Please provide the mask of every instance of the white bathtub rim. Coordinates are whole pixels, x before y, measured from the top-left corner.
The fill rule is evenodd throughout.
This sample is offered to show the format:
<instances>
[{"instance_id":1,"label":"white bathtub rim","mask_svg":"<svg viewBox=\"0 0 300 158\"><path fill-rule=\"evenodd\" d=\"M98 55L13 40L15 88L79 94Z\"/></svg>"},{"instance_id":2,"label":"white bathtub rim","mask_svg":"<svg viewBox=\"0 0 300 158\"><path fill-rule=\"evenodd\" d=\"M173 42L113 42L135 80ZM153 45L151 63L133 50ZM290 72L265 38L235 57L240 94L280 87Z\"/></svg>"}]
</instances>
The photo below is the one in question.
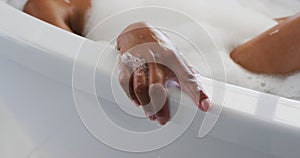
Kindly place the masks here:
<instances>
[{"instance_id":1,"label":"white bathtub rim","mask_svg":"<svg viewBox=\"0 0 300 158\"><path fill-rule=\"evenodd\" d=\"M63 57L71 62L74 60L74 55L67 52L75 52L77 48L73 46L77 44L87 40L91 45L96 44L96 42L88 40L68 32L44 22L25 14L20 11L15 9L8 5L0 1L0 9L2 13L0 15L0 19L3 20L6 25L0 24L0 30L7 36L14 39L19 42L28 45L30 45L36 48L45 50L42 52L47 52L50 50L51 52L55 52L58 54L50 54L52 55L56 55L60 57ZM224 84L226 85L226 91L230 94L234 94L233 91L241 93L245 93L245 95L252 96L266 96L273 99L278 100L278 104L283 105L293 105L298 108L297 112L300 116L300 102L297 101L259 92L252 90L228 84ZM52 33L57 32L53 36L54 38L57 34L60 40L64 42L64 48L58 48L52 47L52 40L41 41L39 37L34 38L25 33L33 30L29 27L32 26L35 28L40 28L43 30L39 35L41 36L44 31L48 31ZM296 124L289 124L281 122L275 122L272 117L267 110L259 114L249 114L257 119L281 125L290 125L294 127L300 128L299 122ZM15 20L21 22L26 19L26 23L23 23L26 27L19 28L17 24L18 22L14 22L6 17L8 14L12 14ZM202 80L204 87L206 87L213 82L218 82L203 77ZM224 108L232 109L237 112L241 112L239 109L233 108L233 106L228 103L225 103ZM226 102L230 102L232 101L229 96L229 100L225 98ZM278 106L277 104L272 106ZM72 40L72 42L69 41Z\"/></svg>"}]
</instances>

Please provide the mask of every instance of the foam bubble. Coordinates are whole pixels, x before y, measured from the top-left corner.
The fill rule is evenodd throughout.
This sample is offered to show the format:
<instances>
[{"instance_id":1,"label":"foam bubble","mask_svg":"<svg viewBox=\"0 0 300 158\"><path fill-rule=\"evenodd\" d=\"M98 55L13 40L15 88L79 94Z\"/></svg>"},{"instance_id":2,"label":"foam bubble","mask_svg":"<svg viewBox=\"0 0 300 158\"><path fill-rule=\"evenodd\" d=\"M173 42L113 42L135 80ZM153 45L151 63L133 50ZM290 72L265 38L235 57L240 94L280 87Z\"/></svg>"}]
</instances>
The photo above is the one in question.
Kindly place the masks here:
<instances>
[{"instance_id":1,"label":"foam bubble","mask_svg":"<svg viewBox=\"0 0 300 158\"><path fill-rule=\"evenodd\" d=\"M298 81L300 80L300 73L288 76L266 75L253 74L242 68L231 60L229 53L233 48L250 39L258 35L277 24L278 23L272 19L275 18L288 16L300 11L300 1L296 0L284 1L286 0L228 0L224 1L216 0L187 0L183 1L175 0L154 1L144 0L128 0L124 1L114 0L93 0L91 9L88 15L89 17L86 24L85 31L86 33L92 29L98 22L106 18L123 10L143 6L156 6L172 8L185 13L198 20L209 32L215 41L220 50L220 55L223 60L225 66L225 71L227 78L227 82L239 86L255 90L269 93L300 100L300 86ZM192 49L175 39L171 38L180 50L202 75L210 77L204 64L198 62L203 60L194 55L198 53L192 51ZM114 37L106 37L106 32L99 32L95 31L89 38L96 40L108 40ZM135 67L140 66L141 62L129 56L125 56L124 62ZM126 26L115 25L108 28L115 34L119 34ZM192 30L188 23L178 22L178 26L173 26L175 27ZM223 70L219 70L212 65L208 70L223 74ZM159 23L160 17L159 17L150 22ZM137 21L125 21L132 18L122 20L129 24ZM269 35L276 35L280 30L276 30ZM196 37L198 43L202 40L209 40ZM205 50L211 50L206 47Z\"/></svg>"},{"instance_id":2,"label":"foam bubble","mask_svg":"<svg viewBox=\"0 0 300 158\"><path fill-rule=\"evenodd\" d=\"M120 56L120 61L118 62L122 62L130 67L134 69L144 69L146 68L145 64L145 60L143 59L141 59L130 54L130 53L127 52L125 53L124 54Z\"/></svg>"}]
</instances>

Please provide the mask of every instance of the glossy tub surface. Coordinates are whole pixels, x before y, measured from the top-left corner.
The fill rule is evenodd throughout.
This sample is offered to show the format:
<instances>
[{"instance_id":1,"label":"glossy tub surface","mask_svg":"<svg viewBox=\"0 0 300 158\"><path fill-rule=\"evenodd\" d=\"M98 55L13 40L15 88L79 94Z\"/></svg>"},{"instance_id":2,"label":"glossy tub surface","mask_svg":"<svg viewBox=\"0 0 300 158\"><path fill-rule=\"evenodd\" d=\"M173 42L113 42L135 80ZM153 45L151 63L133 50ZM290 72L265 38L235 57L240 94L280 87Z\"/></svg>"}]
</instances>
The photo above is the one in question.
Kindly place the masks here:
<instances>
[{"instance_id":1,"label":"glossy tub surface","mask_svg":"<svg viewBox=\"0 0 300 158\"><path fill-rule=\"evenodd\" d=\"M46 23L31 17L5 4L0 2L0 77L0 157L7 158L51 158L114 157L190 157L229 158L236 157L251 158L255 157L260 158L298 158L300 154L300 102L254 91L204 78L200 79L211 96L213 88L225 91L224 106L216 124L204 137L199 138L199 130L206 114L198 111L191 123L182 135L166 147L147 152L134 153L115 149L100 141L95 129L88 126L83 112L78 111L79 107L74 103L74 90L88 98L93 95L85 86L72 87L72 74L76 53L80 49L97 54L98 47L105 47L105 42L94 42L64 31ZM114 67L115 55L106 55L105 67L95 73L101 80L96 88L103 108L106 114L115 123L129 130L142 131L159 127L155 124L151 123L144 118L128 117L117 105L111 93L111 82L118 86L116 79L111 79L111 73L109 68ZM86 70L93 69L89 64L89 59L81 59L77 62ZM185 105L193 103L185 95L181 106L188 111L195 111L190 107ZM178 92L170 90L172 98L172 106L178 104ZM180 126L187 126L180 123L185 119L179 117L177 121L170 124ZM89 118L97 118L96 113L91 112ZM113 131L109 137L115 138ZM121 91L117 95L124 95ZM81 45L84 40L85 46Z\"/></svg>"}]
</instances>

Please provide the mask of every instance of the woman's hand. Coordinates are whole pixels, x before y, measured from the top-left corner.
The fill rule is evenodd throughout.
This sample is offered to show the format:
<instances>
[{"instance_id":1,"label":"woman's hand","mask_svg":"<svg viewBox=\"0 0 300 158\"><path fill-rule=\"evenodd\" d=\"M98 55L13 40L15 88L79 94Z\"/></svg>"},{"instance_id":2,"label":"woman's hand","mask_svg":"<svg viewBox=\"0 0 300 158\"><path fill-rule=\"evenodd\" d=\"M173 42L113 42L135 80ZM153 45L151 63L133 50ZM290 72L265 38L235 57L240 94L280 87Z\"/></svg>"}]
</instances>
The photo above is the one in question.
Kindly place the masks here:
<instances>
[{"instance_id":1,"label":"woman's hand","mask_svg":"<svg viewBox=\"0 0 300 158\"><path fill-rule=\"evenodd\" d=\"M182 88L182 90L192 97L196 105L203 111L208 111L210 104L210 102L203 90L195 75L198 74L184 59L181 54L167 36L157 29L150 25L142 22L138 23L135 23L127 27L119 36L117 40L117 47L120 52L119 57L119 71L120 69L119 79L122 87L126 93L138 106L142 105L146 115L152 120L156 120L163 125L167 123L170 118L166 86L172 81Z\"/></svg>"}]
</instances>

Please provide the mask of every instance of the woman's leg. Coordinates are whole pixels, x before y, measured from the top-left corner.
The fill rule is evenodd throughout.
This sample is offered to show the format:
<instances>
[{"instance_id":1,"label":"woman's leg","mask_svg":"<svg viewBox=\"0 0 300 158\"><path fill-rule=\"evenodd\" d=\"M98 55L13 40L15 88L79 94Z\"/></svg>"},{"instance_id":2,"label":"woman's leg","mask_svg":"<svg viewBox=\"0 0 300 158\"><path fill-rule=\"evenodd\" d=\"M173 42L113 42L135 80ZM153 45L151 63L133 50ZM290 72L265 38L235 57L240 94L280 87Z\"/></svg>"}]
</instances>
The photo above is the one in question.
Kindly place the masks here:
<instances>
[{"instance_id":1,"label":"woman's leg","mask_svg":"<svg viewBox=\"0 0 300 158\"><path fill-rule=\"evenodd\" d=\"M259 73L276 74L285 74L293 72L300 70L300 12L292 17L286 18L277 25L255 38L241 45L235 49L230 53L231 57L236 63L249 70L253 72Z\"/></svg>"}]
</instances>

